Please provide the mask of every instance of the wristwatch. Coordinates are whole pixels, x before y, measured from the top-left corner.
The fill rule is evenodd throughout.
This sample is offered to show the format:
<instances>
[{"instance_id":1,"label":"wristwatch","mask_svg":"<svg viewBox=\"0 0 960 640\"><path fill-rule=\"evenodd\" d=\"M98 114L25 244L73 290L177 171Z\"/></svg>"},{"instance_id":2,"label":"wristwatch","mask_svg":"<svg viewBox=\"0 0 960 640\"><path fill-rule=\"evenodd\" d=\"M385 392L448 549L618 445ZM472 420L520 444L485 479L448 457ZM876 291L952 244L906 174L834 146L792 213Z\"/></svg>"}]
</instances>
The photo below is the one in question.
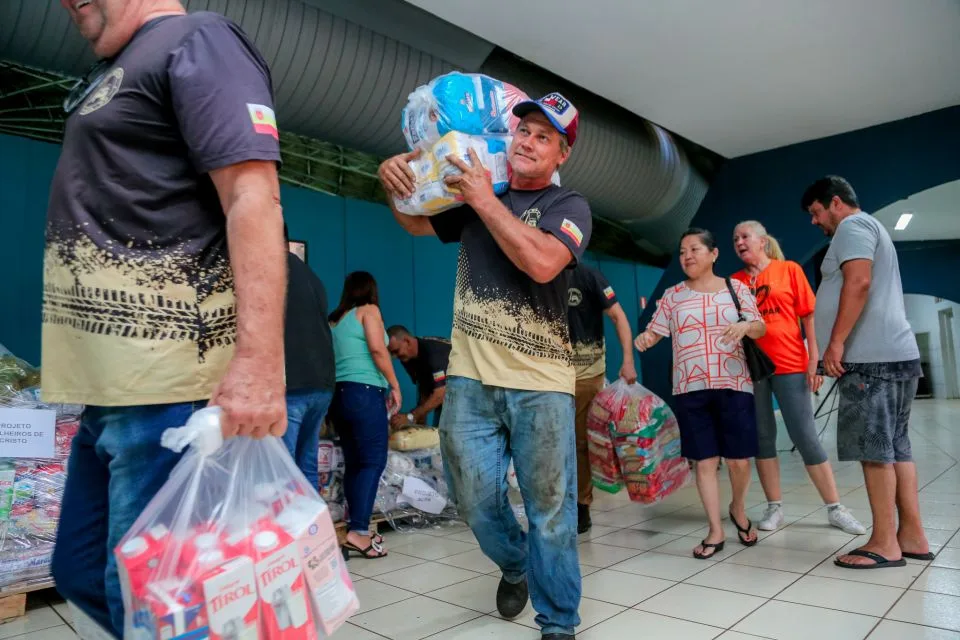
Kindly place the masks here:
<instances>
[{"instance_id":1,"label":"wristwatch","mask_svg":"<svg viewBox=\"0 0 960 640\"><path fill-rule=\"evenodd\" d=\"M409 413L406 415L408 422L408 423L413 424L415 421L415 417L413 413Z\"/></svg>"}]
</instances>

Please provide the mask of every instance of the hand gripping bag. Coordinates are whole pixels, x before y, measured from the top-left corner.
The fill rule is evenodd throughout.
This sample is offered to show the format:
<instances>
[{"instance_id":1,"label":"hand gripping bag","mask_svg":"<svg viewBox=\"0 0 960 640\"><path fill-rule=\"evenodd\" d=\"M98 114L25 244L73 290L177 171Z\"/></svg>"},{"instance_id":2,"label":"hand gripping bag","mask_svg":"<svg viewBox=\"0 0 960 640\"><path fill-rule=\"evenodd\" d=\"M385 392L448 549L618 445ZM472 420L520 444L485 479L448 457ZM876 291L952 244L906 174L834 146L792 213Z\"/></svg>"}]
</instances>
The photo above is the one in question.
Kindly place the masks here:
<instances>
[{"instance_id":1,"label":"hand gripping bag","mask_svg":"<svg viewBox=\"0 0 960 640\"><path fill-rule=\"evenodd\" d=\"M239 640L279 639L310 640L328 637L359 609L356 593L346 569L329 510L297 468L281 441L273 436L258 440L239 436L224 442L220 434L219 409L214 406L195 413L184 427L165 431L162 446L178 451L190 446L163 486L115 549L125 607L124 638L165 640L203 638Z\"/></svg>"},{"instance_id":2,"label":"hand gripping bag","mask_svg":"<svg viewBox=\"0 0 960 640\"><path fill-rule=\"evenodd\" d=\"M473 164L468 151L472 148L490 176L494 192L499 195L505 192L509 186L507 158L508 141L506 137L483 137L473 136L454 131L446 134L418 158L409 163L416 177L415 193L409 198L394 200L397 211L410 215L433 215L461 205L464 199L458 188L447 186L444 180L448 176L461 173L459 169L447 160L448 156L455 156L468 165Z\"/></svg>"}]
</instances>

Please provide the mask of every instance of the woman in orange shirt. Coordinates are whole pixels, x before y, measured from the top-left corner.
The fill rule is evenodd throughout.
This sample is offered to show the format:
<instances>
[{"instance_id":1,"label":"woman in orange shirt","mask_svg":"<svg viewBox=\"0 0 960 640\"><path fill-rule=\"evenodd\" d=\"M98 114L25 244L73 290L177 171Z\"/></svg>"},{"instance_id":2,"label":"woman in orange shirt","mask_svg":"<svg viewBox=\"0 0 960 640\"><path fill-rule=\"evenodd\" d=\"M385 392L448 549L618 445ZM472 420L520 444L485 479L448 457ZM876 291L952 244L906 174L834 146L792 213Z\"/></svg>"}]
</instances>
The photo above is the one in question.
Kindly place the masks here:
<instances>
[{"instance_id":1,"label":"woman in orange shirt","mask_svg":"<svg viewBox=\"0 0 960 640\"><path fill-rule=\"evenodd\" d=\"M767 334L757 342L776 364L776 374L771 378L754 385L758 429L759 447L756 463L761 483L769 504L757 528L768 531L778 529L784 522L779 464L776 445L777 429L773 406L773 395L777 399L789 436L800 453L811 479L828 508L829 523L852 535L865 535L866 530L840 502L833 472L816 430L811 394L819 389L823 379L816 374L819 356L814 329L815 296L800 264L785 260L777 242L758 221L744 221L734 231L734 249L746 267L732 276L750 287L756 298L758 307L767 327ZM801 324L809 342L804 344Z\"/></svg>"}]
</instances>

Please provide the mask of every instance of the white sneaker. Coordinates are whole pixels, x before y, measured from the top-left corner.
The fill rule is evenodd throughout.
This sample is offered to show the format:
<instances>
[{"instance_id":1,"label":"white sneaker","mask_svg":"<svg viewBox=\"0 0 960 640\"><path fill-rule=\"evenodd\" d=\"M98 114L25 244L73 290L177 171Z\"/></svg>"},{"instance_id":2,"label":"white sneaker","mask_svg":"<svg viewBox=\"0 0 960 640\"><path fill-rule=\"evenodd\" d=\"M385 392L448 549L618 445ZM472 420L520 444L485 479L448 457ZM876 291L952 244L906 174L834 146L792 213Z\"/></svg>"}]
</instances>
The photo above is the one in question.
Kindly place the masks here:
<instances>
[{"instance_id":1,"label":"white sneaker","mask_svg":"<svg viewBox=\"0 0 960 640\"><path fill-rule=\"evenodd\" d=\"M765 531L774 531L783 525L784 521L784 516L781 505L776 505L768 504L765 513L757 525L758 529Z\"/></svg>"},{"instance_id":2,"label":"white sneaker","mask_svg":"<svg viewBox=\"0 0 960 640\"><path fill-rule=\"evenodd\" d=\"M846 533L852 535L862 535L866 534L867 530L853 515L847 508L841 505L833 509L828 509L828 518L831 525L842 530Z\"/></svg>"}]
</instances>

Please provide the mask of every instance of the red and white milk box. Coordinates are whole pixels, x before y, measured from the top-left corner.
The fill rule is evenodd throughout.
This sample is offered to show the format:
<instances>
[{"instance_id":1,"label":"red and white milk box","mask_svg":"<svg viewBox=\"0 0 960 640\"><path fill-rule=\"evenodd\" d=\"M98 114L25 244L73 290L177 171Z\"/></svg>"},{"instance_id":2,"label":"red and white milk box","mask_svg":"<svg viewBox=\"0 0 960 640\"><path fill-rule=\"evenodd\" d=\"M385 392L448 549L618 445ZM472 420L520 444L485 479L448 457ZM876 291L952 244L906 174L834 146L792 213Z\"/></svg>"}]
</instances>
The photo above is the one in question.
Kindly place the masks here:
<instances>
[{"instance_id":1,"label":"red and white milk box","mask_svg":"<svg viewBox=\"0 0 960 640\"><path fill-rule=\"evenodd\" d=\"M220 537L215 533L209 531L204 527L198 527L189 539L185 540L180 551L180 571L185 575L200 575L203 571L198 560L202 557L207 557L214 552L221 550L222 545Z\"/></svg>"},{"instance_id":2,"label":"red and white milk box","mask_svg":"<svg viewBox=\"0 0 960 640\"><path fill-rule=\"evenodd\" d=\"M201 583L206 606L209 637L213 640L258 640L260 627L259 606L253 560L248 557L238 557L207 573Z\"/></svg>"},{"instance_id":3,"label":"red and white milk box","mask_svg":"<svg viewBox=\"0 0 960 640\"><path fill-rule=\"evenodd\" d=\"M265 638L272 640L317 640L317 635L312 613L308 602L306 585L296 544L282 531L264 530L254 535L254 547L256 555L255 571L258 593L262 609L262 626Z\"/></svg>"},{"instance_id":4,"label":"red and white milk box","mask_svg":"<svg viewBox=\"0 0 960 640\"><path fill-rule=\"evenodd\" d=\"M139 600L143 597L159 566L164 552L171 539L169 530L163 525L156 525L142 535L133 537L120 546L117 551L118 561L118 568L122 581L129 585L131 594Z\"/></svg>"},{"instance_id":5,"label":"red and white milk box","mask_svg":"<svg viewBox=\"0 0 960 640\"><path fill-rule=\"evenodd\" d=\"M325 636L331 635L359 610L359 602L343 558L330 512L324 502L308 499L301 499L288 507L277 520L295 539L313 608Z\"/></svg>"}]
</instances>

